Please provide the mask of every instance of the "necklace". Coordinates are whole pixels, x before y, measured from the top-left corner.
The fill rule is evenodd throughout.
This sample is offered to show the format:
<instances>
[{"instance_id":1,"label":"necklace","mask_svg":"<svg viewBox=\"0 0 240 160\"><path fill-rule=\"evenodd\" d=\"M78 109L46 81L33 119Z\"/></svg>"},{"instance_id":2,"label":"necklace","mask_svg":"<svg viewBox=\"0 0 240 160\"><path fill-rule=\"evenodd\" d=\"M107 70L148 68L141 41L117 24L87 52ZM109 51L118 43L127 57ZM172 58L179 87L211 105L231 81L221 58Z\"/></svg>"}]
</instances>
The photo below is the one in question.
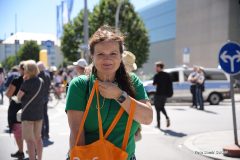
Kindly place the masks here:
<instances>
[{"instance_id":1,"label":"necklace","mask_svg":"<svg viewBox=\"0 0 240 160\"><path fill-rule=\"evenodd\" d=\"M101 104L99 109L102 109L104 107L105 101L105 97L103 100L102 107ZM96 104L96 109L98 109L98 106Z\"/></svg>"}]
</instances>

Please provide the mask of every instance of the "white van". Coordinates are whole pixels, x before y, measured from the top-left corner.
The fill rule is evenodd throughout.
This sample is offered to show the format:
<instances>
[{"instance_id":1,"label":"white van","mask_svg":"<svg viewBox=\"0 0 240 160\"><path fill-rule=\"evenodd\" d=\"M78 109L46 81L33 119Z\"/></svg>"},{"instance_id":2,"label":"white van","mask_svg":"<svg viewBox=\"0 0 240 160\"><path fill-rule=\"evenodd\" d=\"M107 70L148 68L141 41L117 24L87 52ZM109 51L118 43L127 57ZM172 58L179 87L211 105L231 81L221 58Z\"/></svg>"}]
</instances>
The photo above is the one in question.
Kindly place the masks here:
<instances>
[{"instance_id":1,"label":"white van","mask_svg":"<svg viewBox=\"0 0 240 160\"><path fill-rule=\"evenodd\" d=\"M212 105L217 105L223 100L227 98L230 98L230 79L228 75L226 73L219 69L211 68L204 68L205 76L205 92L204 90L203 95L204 101L208 102ZM173 87L174 93L172 97L167 99L169 100L167 101L190 101L192 100L192 96L190 91L190 87L191 83L187 81L189 75L192 71L192 68L179 67L177 68L165 69L164 71L169 73L172 79L173 83ZM156 89L156 87L152 85L153 81L154 80L143 81L143 83L146 91L148 95L151 100L152 105L153 103L154 96Z\"/></svg>"}]
</instances>

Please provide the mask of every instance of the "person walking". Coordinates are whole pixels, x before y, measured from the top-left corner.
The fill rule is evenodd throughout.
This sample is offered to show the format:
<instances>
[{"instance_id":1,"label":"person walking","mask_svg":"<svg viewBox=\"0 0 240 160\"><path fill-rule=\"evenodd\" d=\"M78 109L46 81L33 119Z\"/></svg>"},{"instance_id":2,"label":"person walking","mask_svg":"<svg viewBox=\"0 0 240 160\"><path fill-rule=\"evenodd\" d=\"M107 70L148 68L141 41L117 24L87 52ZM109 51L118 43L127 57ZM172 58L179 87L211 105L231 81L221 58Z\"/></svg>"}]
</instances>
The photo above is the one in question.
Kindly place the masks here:
<instances>
[{"instance_id":1,"label":"person walking","mask_svg":"<svg viewBox=\"0 0 240 160\"><path fill-rule=\"evenodd\" d=\"M20 89L17 94L17 100L22 102L22 107L26 109L22 112L21 121L22 119L22 136L23 138L26 142L29 156L29 160L35 160L36 158L36 154L38 160L42 160L42 155L43 145L41 135L43 117L44 109L44 88L42 87L44 83L42 79L38 77L39 71L38 67L35 61L33 60L27 60L29 61L25 61L24 66L24 78L23 76L24 81Z\"/></svg>"},{"instance_id":2,"label":"person walking","mask_svg":"<svg viewBox=\"0 0 240 160\"><path fill-rule=\"evenodd\" d=\"M43 95L44 103L44 108L43 121L42 130L41 134L43 139L49 139L49 126L48 109L48 101L49 91L51 83L50 75L46 70L46 68L43 62L39 61L38 63L37 61L37 65L40 72L38 76L39 77L42 79L43 79L44 83L43 87L44 89L44 97Z\"/></svg>"},{"instance_id":3,"label":"person walking","mask_svg":"<svg viewBox=\"0 0 240 160\"><path fill-rule=\"evenodd\" d=\"M92 36L89 43L91 56L93 63L92 73L89 77L85 75L80 76L75 78L70 82L69 89L67 96L66 108L69 126L70 128L70 153L76 144L81 146L90 144L99 140L99 128L102 128L105 134L119 111L123 111L123 114L114 128L107 137L107 141L115 146L120 150L123 142L125 130L131 108L130 103L136 102L136 106L135 110L134 119L130 130L130 134L126 146L127 160L135 160L135 143L134 136L140 124L151 124L153 116L151 105L143 86L143 85L139 78L134 74L130 74L126 72L122 59L124 39L119 30L115 33L115 29L105 25L99 28ZM78 133L79 127L82 121L89 95L93 87L97 86L99 91L100 110L96 107L97 96L93 96L93 101L85 121L85 125L82 133L79 138ZM102 127L98 126L98 117L99 110L101 111ZM103 151L107 149L103 147Z\"/></svg>"},{"instance_id":4,"label":"person walking","mask_svg":"<svg viewBox=\"0 0 240 160\"><path fill-rule=\"evenodd\" d=\"M14 78L7 89L5 94L9 99L10 105L9 103L8 114L8 120L9 132L14 134L14 136L18 149L18 151L14 153L11 154L11 157L22 159L25 157L23 149L22 129L21 122L18 122L16 119L16 113L20 110L22 106L21 103L16 103L15 101L11 100L13 96L16 96L23 82L24 66L24 62L22 62L19 64L19 68L20 76Z\"/></svg>"},{"instance_id":5,"label":"person walking","mask_svg":"<svg viewBox=\"0 0 240 160\"><path fill-rule=\"evenodd\" d=\"M165 108L165 105L167 98L172 96L173 94L173 89L172 82L171 78L169 74L163 71L164 67L164 63L160 61L159 61L155 63L156 68L156 72L157 72L154 76L153 81L153 85L157 86L156 87L156 92L154 98L154 103L156 111L157 117L157 125L156 127L160 129L161 128L160 119L160 112L161 112L165 115L166 121L166 127L169 127L170 125L170 120Z\"/></svg>"},{"instance_id":6,"label":"person walking","mask_svg":"<svg viewBox=\"0 0 240 160\"><path fill-rule=\"evenodd\" d=\"M197 72L198 68L197 66L193 66L193 71L189 74L188 79L188 80L191 84L190 89L190 91L192 95L192 105L190 107L196 108L197 107L196 98L196 90L197 80L198 74Z\"/></svg>"}]
</instances>

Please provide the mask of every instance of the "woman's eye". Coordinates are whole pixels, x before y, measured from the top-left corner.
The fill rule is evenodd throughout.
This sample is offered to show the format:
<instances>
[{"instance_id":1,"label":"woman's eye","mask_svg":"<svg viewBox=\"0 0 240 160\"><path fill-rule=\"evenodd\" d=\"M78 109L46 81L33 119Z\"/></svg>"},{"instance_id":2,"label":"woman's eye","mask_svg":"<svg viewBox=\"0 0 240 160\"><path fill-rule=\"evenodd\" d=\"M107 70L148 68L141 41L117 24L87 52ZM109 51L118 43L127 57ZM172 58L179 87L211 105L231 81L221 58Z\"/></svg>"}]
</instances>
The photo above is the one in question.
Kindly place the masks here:
<instances>
[{"instance_id":1,"label":"woman's eye","mask_svg":"<svg viewBox=\"0 0 240 160\"><path fill-rule=\"evenodd\" d=\"M104 57L104 54L102 53L97 54L98 57Z\"/></svg>"},{"instance_id":2,"label":"woman's eye","mask_svg":"<svg viewBox=\"0 0 240 160\"><path fill-rule=\"evenodd\" d=\"M117 56L119 54L115 52L114 52L110 54L112 55L110 56Z\"/></svg>"}]
</instances>

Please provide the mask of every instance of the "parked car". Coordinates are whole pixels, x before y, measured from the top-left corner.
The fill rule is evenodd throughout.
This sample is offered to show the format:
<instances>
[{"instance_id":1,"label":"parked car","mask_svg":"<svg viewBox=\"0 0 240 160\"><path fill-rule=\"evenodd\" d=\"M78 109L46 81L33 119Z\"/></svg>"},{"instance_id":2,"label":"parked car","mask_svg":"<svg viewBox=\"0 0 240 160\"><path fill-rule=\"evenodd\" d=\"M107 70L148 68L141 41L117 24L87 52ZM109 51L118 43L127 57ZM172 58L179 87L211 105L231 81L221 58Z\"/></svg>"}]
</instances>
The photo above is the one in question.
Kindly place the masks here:
<instances>
[{"instance_id":1,"label":"parked car","mask_svg":"<svg viewBox=\"0 0 240 160\"><path fill-rule=\"evenodd\" d=\"M204 102L205 101L209 102L212 105L218 105L221 101L225 99L230 98L230 79L228 75L226 73L219 69L211 68L206 68L204 69L205 75L205 89L203 93ZM190 91L190 87L191 83L187 81L189 75L192 71L192 68L180 67L176 68L166 69L164 71L168 72L170 75L172 79L173 83L173 87L174 93L172 97L167 100L169 101L190 101L192 100L192 96ZM144 81L143 83L146 91L150 99L152 104L153 104L154 96L156 89L156 87L152 84L154 80L150 79L152 80Z\"/></svg>"}]
</instances>

